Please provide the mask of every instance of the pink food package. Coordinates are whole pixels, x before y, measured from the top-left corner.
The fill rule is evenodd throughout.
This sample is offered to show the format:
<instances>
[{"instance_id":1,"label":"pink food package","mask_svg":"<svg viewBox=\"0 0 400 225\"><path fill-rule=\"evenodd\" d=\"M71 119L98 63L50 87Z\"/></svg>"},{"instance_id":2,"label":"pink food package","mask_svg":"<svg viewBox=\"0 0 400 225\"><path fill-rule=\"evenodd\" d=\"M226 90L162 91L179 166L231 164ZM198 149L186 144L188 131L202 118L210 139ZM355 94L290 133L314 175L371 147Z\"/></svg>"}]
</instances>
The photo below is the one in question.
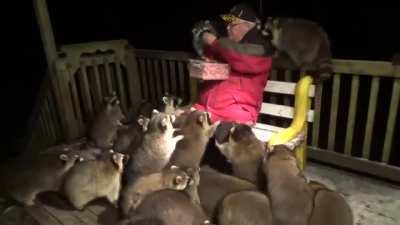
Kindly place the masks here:
<instances>
[{"instance_id":1,"label":"pink food package","mask_svg":"<svg viewBox=\"0 0 400 225\"><path fill-rule=\"evenodd\" d=\"M198 78L204 80L223 80L228 79L230 72L230 68L229 64L212 61L208 61L196 59L189 59L188 67L189 73L191 77Z\"/></svg>"}]
</instances>

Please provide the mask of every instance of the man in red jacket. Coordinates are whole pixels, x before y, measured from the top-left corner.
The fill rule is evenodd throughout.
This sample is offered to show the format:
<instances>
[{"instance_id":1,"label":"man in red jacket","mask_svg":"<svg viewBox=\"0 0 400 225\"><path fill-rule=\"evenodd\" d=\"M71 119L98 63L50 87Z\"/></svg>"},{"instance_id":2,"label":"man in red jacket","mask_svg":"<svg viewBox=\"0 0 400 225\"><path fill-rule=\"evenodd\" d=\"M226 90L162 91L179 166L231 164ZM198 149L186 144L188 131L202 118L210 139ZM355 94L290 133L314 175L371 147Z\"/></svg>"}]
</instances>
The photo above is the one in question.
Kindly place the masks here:
<instances>
[{"instance_id":1,"label":"man in red jacket","mask_svg":"<svg viewBox=\"0 0 400 225\"><path fill-rule=\"evenodd\" d=\"M199 101L192 106L198 110L207 110L211 115L212 122L221 121L230 121L238 123L245 123L251 125L256 123L263 99L263 90L268 79L271 67L272 57L272 50L268 42L262 36L256 26L257 16L254 10L244 4L238 4L233 7L228 14L222 15L222 18L228 23L227 28L228 37L218 38L210 32L204 32L202 38L205 44L204 51L204 55L208 58L227 63L231 66L231 72L229 78L225 80L208 80L203 82L200 91Z\"/></svg>"}]
</instances>

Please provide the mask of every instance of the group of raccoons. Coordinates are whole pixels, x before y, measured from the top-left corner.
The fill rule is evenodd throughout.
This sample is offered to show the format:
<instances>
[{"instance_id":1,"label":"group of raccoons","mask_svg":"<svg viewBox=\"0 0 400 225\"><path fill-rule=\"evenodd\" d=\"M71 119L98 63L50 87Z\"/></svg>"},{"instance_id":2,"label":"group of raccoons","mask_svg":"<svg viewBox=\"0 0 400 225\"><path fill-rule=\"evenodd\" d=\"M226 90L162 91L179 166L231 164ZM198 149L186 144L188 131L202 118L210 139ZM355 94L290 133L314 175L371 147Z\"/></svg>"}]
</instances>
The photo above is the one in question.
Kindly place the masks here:
<instances>
[{"instance_id":1,"label":"group of raccoons","mask_svg":"<svg viewBox=\"0 0 400 225\"><path fill-rule=\"evenodd\" d=\"M231 225L257 224L269 225L353 225L352 211L345 199L338 193L315 181L308 181L298 166L293 151L285 145L278 145L271 149L257 139L248 125L225 122L211 123L209 113L195 110L188 105L180 107L181 99L168 95L163 97L161 107L153 109L151 103L144 103L133 110L128 121L122 112L117 97L114 92L110 97L105 98L104 106L94 119L86 137L68 144L61 144L49 148L32 158L13 161L2 165L0 170L1 194L27 206L34 205L38 193L50 191L57 192L75 208L82 211L93 199L106 198L120 213L119 225L195 225L208 224ZM212 167L204 159L205 151L211 150L220 153L232 167L231 171L222 171Z\"/></svg>"}]
</instances>

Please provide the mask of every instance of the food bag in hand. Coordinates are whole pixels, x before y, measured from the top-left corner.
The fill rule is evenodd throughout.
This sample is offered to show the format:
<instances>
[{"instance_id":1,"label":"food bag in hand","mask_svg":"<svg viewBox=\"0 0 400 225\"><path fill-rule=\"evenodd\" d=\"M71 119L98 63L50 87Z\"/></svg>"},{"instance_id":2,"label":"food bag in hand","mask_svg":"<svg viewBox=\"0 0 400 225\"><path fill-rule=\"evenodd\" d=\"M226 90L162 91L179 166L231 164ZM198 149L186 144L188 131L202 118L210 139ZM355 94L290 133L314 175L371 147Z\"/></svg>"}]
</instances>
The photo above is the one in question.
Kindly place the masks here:
<instances>
[{"instance_id":1,"label":"food bag in hand","mask_svg":"<svg viewBox=\"0 0 400 225\"><path fill-rule=\"evenodd\" d=\"M230 68L229 64L213 61L208 61L196 59L189 59L188 67L189 73L191 77L198 78L204 80L223 80L228 79L230 72Z\"/></svg>"}]
</instances>

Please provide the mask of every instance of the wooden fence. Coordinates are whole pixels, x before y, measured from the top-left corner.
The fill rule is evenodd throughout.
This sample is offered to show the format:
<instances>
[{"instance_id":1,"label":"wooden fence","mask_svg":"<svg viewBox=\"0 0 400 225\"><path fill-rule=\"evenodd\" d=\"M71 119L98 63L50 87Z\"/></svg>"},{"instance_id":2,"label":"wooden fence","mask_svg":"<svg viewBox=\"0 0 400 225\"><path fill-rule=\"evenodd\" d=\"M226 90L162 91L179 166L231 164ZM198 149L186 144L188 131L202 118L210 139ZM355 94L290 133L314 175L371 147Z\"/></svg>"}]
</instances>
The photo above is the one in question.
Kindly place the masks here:
<instances>
[{"instance_id":1,"label":"wooden fence","mask_svg":"<svg viewBox=\"0 0 400 225\"><path fill-rule=\"evenodd\" d=\"M84 135L90 120L99 108L102 98L113 91L118 92L124 112L144 98L156 104L165 92L181 96L187 104L197 97L197 81L189 78L186 65L188 58L192 57L192 53L139 49L132 49L125 40L104 42L65 46L60 49L65 55L56 62L57 76L51 79L47 77L41 91L35 112L32 118L32 134L28 144L30 151L39 151L45 147L64 140L70 140ZM328 163L400 182L400 140L399 102L400 98L400 70L398 66L394 66L389 62L333 59L334 76L322 84L317 84L315 98L313 102L314 122L309 128L312 133L308 141L310 159ZM299 77L299 72L287 65L281 65L277 61L270 76L270 80L296 81ZM270 96L272 102L280 101L288 105L294 101L288 97L280 98ZM275 121L286 127L290 121ZM276 118L259 118L272 120Z\"/></svg>"}]
</instances>

